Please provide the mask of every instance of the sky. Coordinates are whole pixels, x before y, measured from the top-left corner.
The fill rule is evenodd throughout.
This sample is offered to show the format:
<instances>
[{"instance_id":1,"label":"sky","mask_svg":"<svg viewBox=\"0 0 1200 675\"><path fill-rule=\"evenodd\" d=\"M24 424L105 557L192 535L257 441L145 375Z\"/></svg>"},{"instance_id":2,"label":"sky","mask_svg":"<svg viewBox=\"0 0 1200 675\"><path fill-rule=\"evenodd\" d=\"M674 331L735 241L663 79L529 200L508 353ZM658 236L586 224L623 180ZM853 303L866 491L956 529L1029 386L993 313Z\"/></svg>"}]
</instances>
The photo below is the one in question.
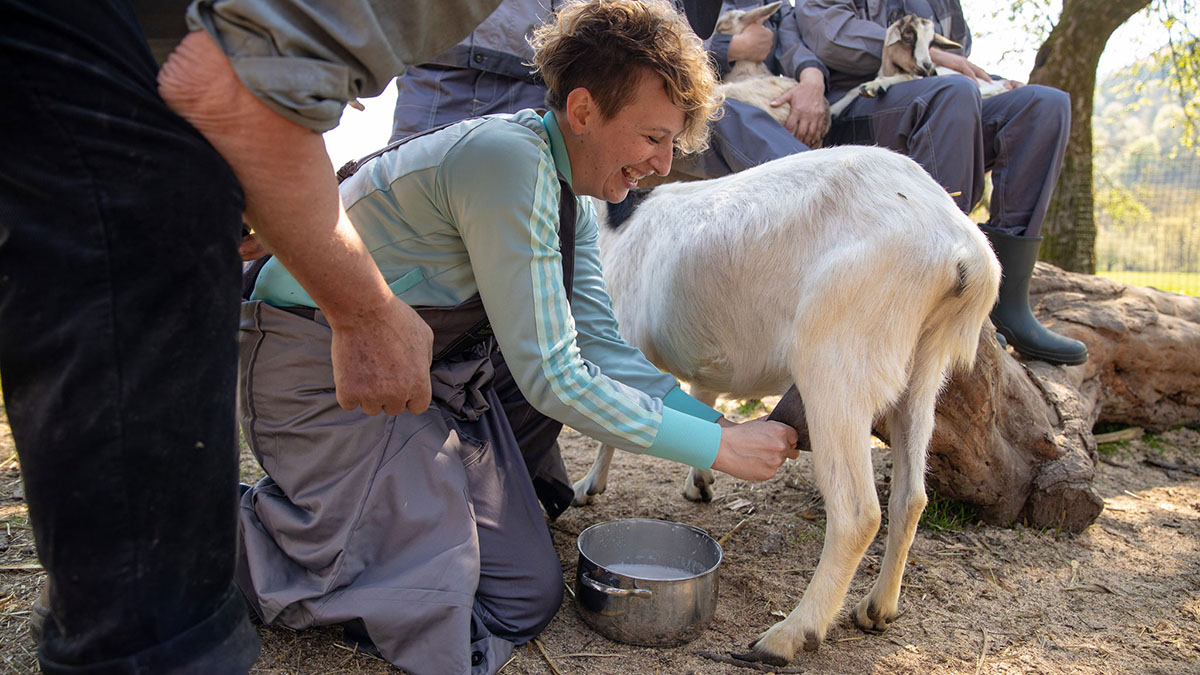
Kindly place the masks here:
<instances>
[{"instance_id":1,"label":"sky","mask_svg":"<svg viewBox=\"0 0 1200 675\"><path fill-rule=\"evenodd\" d=\"M993 19L990 15L997 4L973 0L963 0L966 18L974 36L971 60L989 72L1018 80L1025 80L1032 67L1040 41L1036 34L1004 18ZM338 127L323 135L335 169L349 160L363 156L385 145L390 136L391 118L396 96L395 86L390 84L379 97L362 100L364 111L347 108ZM1143 13L1134 17L1113 34L1100 61L1099 70L1100 78L1150 54L1166 42L1166 34L1158 18ZM1050 10L1056 17L1059 10L1056 5Z\"/></svg>"},{"instance_id":2,"label":"sky","mask_svg":"<svg viewBox=\"0 0 1200 675\"><path fill-rule=\"evenodd\" d=\"M988 72L1024 81L1032 69L1040 39L1039 32L1027 30L1003 17L994 19L991 15L997 4L968 0L962 2L966 21L971 28L974 42L970 59ZM1098 81L1117 70L1149 55L1167 43L1167 34L1158 16L1144 11L1133 17L1113 33L1099 62ZM1060 10L1061 2L1056 2L1048 11L1056 18ZM1027 21L1039 21L1037 17L1030 16Z\"/></svg>"}]
</instances>

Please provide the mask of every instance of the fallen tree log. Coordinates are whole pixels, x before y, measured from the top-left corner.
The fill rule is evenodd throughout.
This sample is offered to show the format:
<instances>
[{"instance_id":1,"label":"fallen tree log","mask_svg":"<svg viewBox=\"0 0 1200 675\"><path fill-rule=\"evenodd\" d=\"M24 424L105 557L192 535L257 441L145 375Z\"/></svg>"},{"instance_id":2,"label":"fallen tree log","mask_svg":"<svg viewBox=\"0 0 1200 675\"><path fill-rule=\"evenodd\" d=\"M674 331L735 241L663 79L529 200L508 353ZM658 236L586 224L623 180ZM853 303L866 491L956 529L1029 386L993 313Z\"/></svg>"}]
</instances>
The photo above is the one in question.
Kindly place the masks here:
<instances>
[{"instance_id":1,"label":"fallen tree log","mask_svg":"<svg viewBox=\"0 0 1200 675\"><path fill-rule=\"evenodd\" d=\"M1094 522L1104 504L1091 485L1097 456L1092 428L1098 421L1140 426L1158 432L1180 424L1200 425L1200 299L1069 272L1038 262L1031 285L1030 302L1038 317L1051 329L1084 342L1089 348L1089 362L1079 366L1057 366L1025 359L1001 348L990 330L984 330L974 371L956 375L941 396L930 454L930 485L941 494L974 505L984 521L1001 524L1024 522L1033 527L1050 527L1077 532Z\"/></svg>"},{"instance_id":2,"label":"fallen tree log","mask_svg":"<svg viewBox=\"0 0 1200 675\"><path fill-rule=\"evenodd\" d=\"M1044 324L1089 346L1089 361L1080 366L1057 366L1024 358L999 346L991 323L985 324L974 369L954 376L940 397L929 453L929 483L940 495L971 504L985 522L1005 525L1020 521L1032 527L1078 532L1090 525L1101 512L1104 503L1092 486L1097 455L1092 428L1097 422L1112 422L1161 431L1180 424L1200 425L1200 299L1068 272L1039 262L1031 284L1031 305ZM808 449L802 405L793 387L779 402L770 418L791 423L802 432L801 449ZM886 422L880 419L874 433L887 441Z\"/></svg>"}]
</instances>

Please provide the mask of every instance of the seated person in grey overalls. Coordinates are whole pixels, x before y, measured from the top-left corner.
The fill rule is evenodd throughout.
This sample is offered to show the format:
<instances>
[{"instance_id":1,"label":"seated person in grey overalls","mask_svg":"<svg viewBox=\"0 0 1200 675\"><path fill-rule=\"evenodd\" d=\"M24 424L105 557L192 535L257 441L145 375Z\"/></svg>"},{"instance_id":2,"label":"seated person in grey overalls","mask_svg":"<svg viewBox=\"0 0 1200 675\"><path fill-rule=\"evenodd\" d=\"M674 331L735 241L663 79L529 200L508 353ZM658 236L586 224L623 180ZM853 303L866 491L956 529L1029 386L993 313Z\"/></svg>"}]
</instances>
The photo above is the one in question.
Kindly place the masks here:
<instances>
[{"instance_id":1,"label":"seated person in grey overalls","mask_svg":"<svg viewBox=\"0 0 1200 675\"><path fill-rule=\"evenodd\" d=\"M949 192L966 214L984 197L986 171L991 173L992 190L988 222L981 225L1003 268L1003 279L991 318L998 332L1019 354L1056 364L1081 364L1087 360L1086 344L1045 328L1029 309L1028 289L1042 239L1040 233L1065 155L1072 106L1066 93L1049 87L1006 81L1007 91L984 99L974 79L992 77L968 60L972 40L959 0L798 0L792 16L805 42L829 68L828 96L832 103L878 73L887 26L899 16L913 14L932 20L938 33L963 46L960 51L930 47L932 63L972 76L926 77L899 83L877 97L858 96L834 122L826 139L828 145L865 144L885 147L910 156Z\"/></svg>"},{"instance_id":2,"label":"seated person in grey overalls","mask_svg":"<svg viewBox=\"0 0 1200 675\"><path fill-rule=\"evenodd\" d=\"M673 151L702 148L708 121L715 115L714 78L703 47L681 16L664 3L629 0L595 0L566 7L534 36L535 64L548 86L549 109L467 120L408 141L365 161L340 186L346 210L396 296L418 309L434 330L433 405L422 414L376 415L341 408L335 398L327 321L277 260L265 264L243 309L241 328L241 418L246 437L268 476L243 494L240 512L242 549L237 582L264 623L295 628L341 624L371 640L385 659L412 673L496 672L516 646L536 637L557 611L563 595L562 573L538 497L554 515L570 498L556 493L562 458L545 456L563 423L606 443L747 479L766 480L795 452L796 431L779 423L758 420L735 426L685 393L619 336L598 261L596 216L587 196L620 202L644 175L668 173Z\"/></svg>"}]
</instances>

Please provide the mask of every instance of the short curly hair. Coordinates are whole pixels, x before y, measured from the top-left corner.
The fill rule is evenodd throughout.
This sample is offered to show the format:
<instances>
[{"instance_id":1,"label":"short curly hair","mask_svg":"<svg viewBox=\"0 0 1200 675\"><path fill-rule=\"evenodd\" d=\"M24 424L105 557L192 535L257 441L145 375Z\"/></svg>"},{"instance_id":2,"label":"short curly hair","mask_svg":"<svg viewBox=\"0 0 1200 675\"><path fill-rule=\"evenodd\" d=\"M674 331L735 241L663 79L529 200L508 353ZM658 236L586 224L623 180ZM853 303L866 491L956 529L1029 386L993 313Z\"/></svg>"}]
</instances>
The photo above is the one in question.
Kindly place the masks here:
<instances>
[{"instance_id":1,"label":"short curly hair","mask_svg":"<svg viewBox=\"0 0 1200 675\"><path fill-rule=\"evenodd\" d=\"M561 7L552 21L536 29L529 41L534 50L533 67L549 89L545 100L551 109L564 111L568 94L579 86L588 89L605 118L611 118L631 102L637 82L648 70L663 77L670 101L685 113L685 128L676 141L677 150L686 154L704 150L708 145L709 122L720 117L722 97L715 92L717 78L707 52L683 16L664 0L583 0Z\"/></svg>"}]
</instances>

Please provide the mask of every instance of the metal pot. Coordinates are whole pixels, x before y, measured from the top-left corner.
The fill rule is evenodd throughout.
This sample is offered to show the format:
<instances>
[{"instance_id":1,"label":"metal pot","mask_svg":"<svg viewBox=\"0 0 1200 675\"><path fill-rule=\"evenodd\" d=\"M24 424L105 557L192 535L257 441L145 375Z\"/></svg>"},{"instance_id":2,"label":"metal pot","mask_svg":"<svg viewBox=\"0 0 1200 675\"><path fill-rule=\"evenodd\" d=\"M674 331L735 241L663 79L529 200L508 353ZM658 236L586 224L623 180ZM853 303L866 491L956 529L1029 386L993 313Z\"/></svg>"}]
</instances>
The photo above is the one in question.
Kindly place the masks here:
<instances>
[{"instance_id":1,"label":"metal pot","mask_svg":"<svg viewBox=\"0 0 1200 675\"><path fill-rule=\"evenodd\" d=\"M580 615L594 630L616 641L644 646L676 646L696 638L710 623L714 614L718 591L718 569L723 555L720 545L704 531L690 525L651 519L623 519L598 523L587 528L578 537L579 561L577 569L576 596Z\"/></svg>"}]
</instances>

